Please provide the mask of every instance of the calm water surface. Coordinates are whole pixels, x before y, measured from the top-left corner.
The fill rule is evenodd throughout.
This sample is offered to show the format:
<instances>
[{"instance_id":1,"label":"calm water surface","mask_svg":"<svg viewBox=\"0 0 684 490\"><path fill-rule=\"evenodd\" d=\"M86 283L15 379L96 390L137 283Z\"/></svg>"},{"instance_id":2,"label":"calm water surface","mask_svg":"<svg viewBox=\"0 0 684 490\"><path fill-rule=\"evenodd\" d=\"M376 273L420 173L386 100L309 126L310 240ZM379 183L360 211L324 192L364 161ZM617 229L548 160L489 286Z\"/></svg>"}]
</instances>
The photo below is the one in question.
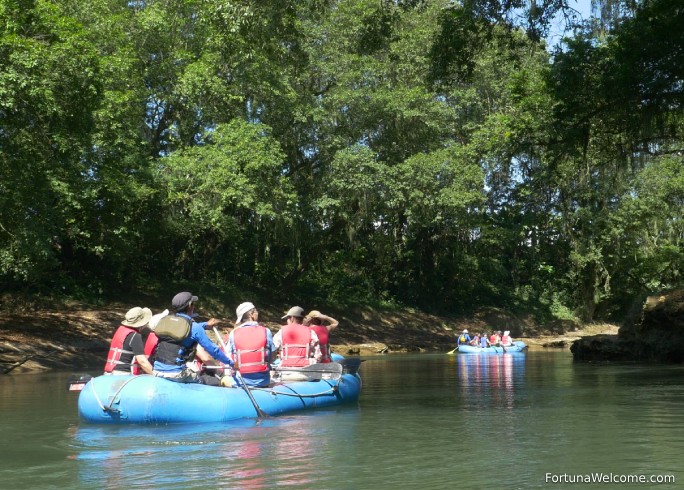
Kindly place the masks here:
<instances>
[{"instance_id":1,"label":"calm water surface","mask_svg":"<svg viewBox=\"0 0 684 490\"><path fill-rule=\"evenodd\" d=\"M0 463L1 488L50 488L97 489L150 488L179 489L212 487L241 489L300 488L339 489L559 488L677 488L684 480L681 460L684 455L684 425L680 414L684 403L684 367L576 364L567 352L531 352L524 356L397 355L368 358L361 370L364 382L360 404L348 407L230 425L100 427L78 422L76 394L65 391L70 372L29 375L0 376L0 426L4 443ZM640 476L675 477L677 483L619 484L621 478ZM576 478L601 473L614 483L576 484Z\"/></svg>"}]
</instances>

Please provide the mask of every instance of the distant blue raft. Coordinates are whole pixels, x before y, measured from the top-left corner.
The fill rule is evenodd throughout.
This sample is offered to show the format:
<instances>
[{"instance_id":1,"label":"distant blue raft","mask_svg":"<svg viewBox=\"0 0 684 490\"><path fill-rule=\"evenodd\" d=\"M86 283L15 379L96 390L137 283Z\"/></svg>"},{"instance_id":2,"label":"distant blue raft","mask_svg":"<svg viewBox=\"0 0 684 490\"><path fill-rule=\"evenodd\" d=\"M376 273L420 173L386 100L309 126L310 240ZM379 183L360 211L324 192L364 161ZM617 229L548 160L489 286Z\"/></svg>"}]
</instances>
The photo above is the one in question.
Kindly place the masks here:
<instances>
[{"instance_id":1,"label":"distant blue raft","mask_svg":"<svg viewBox=\"0 0 684 490\"><path fill-rule=\"evenodd\" d=\"M83 421L101 424L150 424L226 422L247 418L255 418L259 415L244 388L215 387L191 383L179 383L148 375L134 376L101 376L91 379L83 388L79 396L78 405L79 415ZM362 383L358 374L343 373L338 380L303 381L277 385L271 388L251 388L250 392L261 410L271 417L300 410L335 406L358 401Z\"/></svg>"},{"instance_id":2,"label":"distant blue raft","mask_svg":"<svg viewBox=\"0 0 684 490\"><path fill-rule=\"evenodd\" d=\"M483 348L477 346L461 345L455 350L460 354L477 354L481 355L494 354L512 353L516 354L525 353L527 347L525 343L521 341L514 341L511 346L501 347L496 347L494 346Z\"/></svg>"}]
</instances>

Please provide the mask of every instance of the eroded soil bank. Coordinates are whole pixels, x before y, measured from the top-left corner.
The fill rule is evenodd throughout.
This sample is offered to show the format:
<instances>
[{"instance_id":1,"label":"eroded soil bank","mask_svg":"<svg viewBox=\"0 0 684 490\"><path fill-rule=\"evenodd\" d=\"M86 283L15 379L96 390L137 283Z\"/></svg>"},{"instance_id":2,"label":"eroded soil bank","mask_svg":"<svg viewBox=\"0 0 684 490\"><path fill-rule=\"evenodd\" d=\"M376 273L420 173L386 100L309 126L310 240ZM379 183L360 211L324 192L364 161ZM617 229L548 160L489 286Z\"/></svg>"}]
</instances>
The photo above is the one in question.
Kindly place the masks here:
<instances>
[{"instance_id":1,"label":"eroded soil bank","mask_svg":"<svg viewBox=\"0 0 684 490\"><path fill-rule=\"evenodd\" d=\"M583 326L567 322L557 322L541 327L528 318L521 318L505 311L494 309L483 309L468 317L444 317L410 309L383 311L367 308L359 308L354 310L336 311L324 311L339 320L340 326L331 333L331 342L334 351L346 355L367 355L409 352L445 352L454 348L456 335L466 328L472 333L481 331L510 330L515 339L522 339L532 348L548 348L569 349L571 343L584 335L617 334L618 327L610 324L595 324ZM91 369L103 364L113 331L131 306L114 302L104 307L95 307L75 303L59 309L33 309L29 311L12 311L5 313L0 321L0 373L13 374L50 369ZM280 327L279 320L283 313L278 307L259 306L261 318L275 333ZM199 310L205 317L214 316L223 320L222 329L227 332L233 325L230 313L218 308ZM151 309L155 312L163 310L161 306Z\"/></svg>"}]
</instances>

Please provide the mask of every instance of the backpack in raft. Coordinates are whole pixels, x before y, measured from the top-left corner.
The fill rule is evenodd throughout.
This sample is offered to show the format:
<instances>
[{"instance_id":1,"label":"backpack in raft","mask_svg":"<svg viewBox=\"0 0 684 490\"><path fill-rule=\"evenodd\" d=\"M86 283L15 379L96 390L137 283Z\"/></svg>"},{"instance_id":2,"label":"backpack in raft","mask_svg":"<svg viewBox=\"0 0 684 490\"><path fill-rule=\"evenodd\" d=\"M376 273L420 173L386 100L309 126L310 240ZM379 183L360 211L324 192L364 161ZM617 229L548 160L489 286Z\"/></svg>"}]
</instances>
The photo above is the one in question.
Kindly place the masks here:
<instances>
[{"instance_id":1,"label":"backpack in raft","mask_svg":"<svg viewBox=\"0 0 684 490\"><path fill-rule=\"evenodd\" d=\"M183 340L190 334L191 328L191 323L186 319L182 317L174 315L167 315L160 319L156 326L151 329L159 338L169 338L175 340Z\"/></svg>"}]
</instances>

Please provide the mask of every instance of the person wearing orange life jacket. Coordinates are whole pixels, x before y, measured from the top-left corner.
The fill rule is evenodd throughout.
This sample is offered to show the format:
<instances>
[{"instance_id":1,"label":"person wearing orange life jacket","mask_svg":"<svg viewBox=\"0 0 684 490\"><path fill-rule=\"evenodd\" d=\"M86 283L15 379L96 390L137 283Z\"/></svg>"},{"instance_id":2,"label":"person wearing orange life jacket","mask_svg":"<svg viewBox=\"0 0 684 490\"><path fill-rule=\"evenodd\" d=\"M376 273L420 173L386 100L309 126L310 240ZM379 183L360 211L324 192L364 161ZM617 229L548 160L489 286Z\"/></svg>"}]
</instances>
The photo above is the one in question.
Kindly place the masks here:
<instances>
[{"instance_id":1,"label":"person wearing orange life jacket","mask_svg":"<svg viewBox=\"0 0 684 490\"><path fill-rule=\"evenodd\" d=\"M501 333L500 331L496 331L490 336L489 340L490 346L495 346L499 347L501 342Z\"/></svg>"},{"instance_id":2,"label":"person wearing orange life jacket","mask_svg":"<svg viewBox=\"0 0 684 490\"><path fill-rule=\"evenodd\" d=\"M230 333L228 337L228 346L229 354L235 363L235 367L239 370L242 378L247 386L266 387L270 385L270 364L274 359L276 350L274 345L272 332L268 328L258 323L258 311L252 302L243 302L236 309L236 326ZM233 385L238 384L235 380Z\"/></svg>"},{"instance_id":3,"label":"person wearing orange life jacket","mask_svg":"<svg viewBox=\"0 0 684 490\"><path fill-rule=\"evenodd\" d=\"M276 350L279 351L281 360L280 364L280 368L288 368L289 375L284 374L282 380L294 380L299 378L299 373L292 373L292 371L312 364L320 362L321 356L318 337L316 333L308 327L302 324L304 314L304 310L298 306L294 306L282 317L287 323L274 336L273 340Z\"/></svg>"},{"instance_id":4,"label":"person wearing orange life jacket","mask_svg":"<svg viewBox=\"0 0 684 490\"><path fill-rule=\"evenodd\" d=\"M321 353L320 363L328 363L332 362L331 351L329 341L329 332L340 324L337 320L329 316L325 315L316 310L312 310L303 320L303 324L313 330L316 334L319 340L319 346Z\"/></svg>"},{"instance_id":5,"label":"person wearing orange life jacket","mask_svg":"<svg viewBox=\"0 0 684 490\"><path fill-rule=\"evenodd\" d=\"M104 370L104 374L110 375L153 374L153 368L144 351L143 338L140 329L149 323L152 316L151 310L147 308L135 307L127 312L125 318L117 328L113 335Z\"/></svg>"},{"instance_id":6,"label":"person wearing orange life jacket","mask_svg":"<svg viewBox=\"0 0 684 490\"><path fill-rule=\"evenodd\" d=\"M501 345L507 347L512 345L512 339L510 336L510 331L504 331L503 335L501 338Z\"/></svg>"}]
</instances>

